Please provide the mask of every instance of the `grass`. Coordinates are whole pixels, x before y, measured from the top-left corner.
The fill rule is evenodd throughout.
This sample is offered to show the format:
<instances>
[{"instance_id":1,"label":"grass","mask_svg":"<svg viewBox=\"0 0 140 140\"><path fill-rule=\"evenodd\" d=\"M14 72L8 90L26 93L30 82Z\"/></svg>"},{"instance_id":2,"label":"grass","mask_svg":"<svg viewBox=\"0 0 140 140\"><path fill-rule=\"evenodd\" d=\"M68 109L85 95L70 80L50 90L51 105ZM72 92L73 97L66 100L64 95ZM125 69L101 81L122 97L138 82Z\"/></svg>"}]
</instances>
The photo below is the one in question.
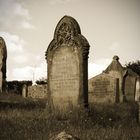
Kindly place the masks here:
<instances>
[{"instance_id":1,"label":"grass","mask_svg":"<svg viewBox=\"0 0 140 140\"><path fill-rule=\"evenodd\" d=\"M137 104L133 103L119 104L114 105L108 104L94 104L90 106L89 110L83 110L79 108L75 108L70 110L66 113L57 111L50 113L47 108L43 108L41 105L33 109L22 108L18 107L16 108L0 107L0 139L5 140L23 140L27 139L28 140L49 140L49 138L61 132L61 131L65 131L75 136L80 138L80 140L140 140L140 126L137 122ZM45 101L40 101L37 105L41 104L45 104ZM25 100L24 98L19 100ZM28 98L25 102L27 102Z\"/></svg>"},{"instance_id":2,"label":"grass","mask_svg":"<svg viewBox=\"0 0 140 140\"><path fill-rule=\"evenodd\" d=\"M6 94L0 94L0 108L4 108L19 109L17 108L22 109L28 109L41 108L45 108L46 106L46 100L48 99L40 99L24 98L20 96L22 95L10 94L4 93Z\"/></svg>"}]
</instances>

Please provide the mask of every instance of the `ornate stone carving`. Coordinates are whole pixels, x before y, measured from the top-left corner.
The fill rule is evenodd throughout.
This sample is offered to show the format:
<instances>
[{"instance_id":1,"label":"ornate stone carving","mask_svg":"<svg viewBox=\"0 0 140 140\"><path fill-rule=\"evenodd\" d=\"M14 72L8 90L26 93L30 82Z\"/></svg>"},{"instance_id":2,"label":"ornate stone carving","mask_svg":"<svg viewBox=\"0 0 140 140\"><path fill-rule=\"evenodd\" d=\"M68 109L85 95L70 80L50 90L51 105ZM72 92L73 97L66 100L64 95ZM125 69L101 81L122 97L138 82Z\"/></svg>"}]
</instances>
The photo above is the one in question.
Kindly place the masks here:
<instances>
[{"instance_id":1,"label":"ornate stone carving","mask_svg":"<svg viewBox=\"0 0 140 140\"><path fill-rule=\"evenodd\" d=\"M63 44L69 44L69 46L80 47L83 52L83 57L87 59L89 51L89 44L87 40L81 35L81 31L79 25L75 19L71 17L67 16L64 16L57 25L56 30L55 28L54 38L50 44L45 54L47 60L48 51L52 51L59 47Z\"/></svg>"},{"instance_id":2,"label":"ornate stone carving","mask_svg":"<svg viewBox=\"0 0 140 140\"><path fill-rule=\"evenodd\" d=\"M72 37L72 33L71 28L68 24L64 23L60 26L60 27L57 34L57 41L59 45L60 43L60 45L64 43L69 43L69 41L70 41Z\"/></svg>"}]
</instances>

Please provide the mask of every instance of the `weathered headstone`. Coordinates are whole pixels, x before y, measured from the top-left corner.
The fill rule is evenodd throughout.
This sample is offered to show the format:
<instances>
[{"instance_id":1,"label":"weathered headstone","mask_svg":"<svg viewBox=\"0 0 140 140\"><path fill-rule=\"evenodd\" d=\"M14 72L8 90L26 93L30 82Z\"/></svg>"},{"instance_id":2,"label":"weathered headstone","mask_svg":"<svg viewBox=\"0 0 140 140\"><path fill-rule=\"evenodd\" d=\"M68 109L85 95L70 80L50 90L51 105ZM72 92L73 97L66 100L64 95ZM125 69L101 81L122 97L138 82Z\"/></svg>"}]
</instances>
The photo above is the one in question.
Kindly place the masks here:
<instances>
[{"instance_id":1,"label":"weathered headstone","mask_svg":"<svg viewBox=\"0 0 140 140\"><path fill-rule=\"evenodd\" d=\"M23 97L27 97L27 85L25 83L22 88L22 95Z\"/></svg>"},{"instance_id":2,"label":"weathered headstone","mask_svg":"<svg viewBox=\"0 0 140 140\"><path fill-rule=\"evenodd\" d=\"M7 55L7 51L4 39L1 37L0 38L0 92L1 92L5 90L5 85L6 87L5 83L6 85L6 63Z\"/></svg>"},{"instance_id":3,"label":"weathered headstone","mask_svg":"<svg viewBox=\"0 0 140 140\"><path fill-rule=\"evenodd\" d=\"M74 18L68 16L64 16L59 22L57 25L56 30L55 28L54 38L51 42L47 50L46 55L48 66L48 92L50 104L55 108L64 109L68 108L70 106L76 106L79 104L86 106L88 105L88 74L87 69L88 65L88 61L89 45L87 41L81 34L80 28L77 22Z\"/></svg>"},{"instance_id":4,"label":"weathered headstone","mask_svg":"<svg viewBox=\"0 0 140 140\"><path fill-rule=\"evenodd\" d=\"M103 74L100 74L94 77L89 80L89 102L93 103L97 102L98 103L105 102L110 103L108 102L112 103L119 102L119 83L118 79L112 77L105 73L101 73Z\"/></svg>"},{"instance_id":5,"label":"weathered headstone","mask_svg":"<svg viewBox=\"0 0 140 140\"><path fill-rule=\"evenodd\" d=\"M32 98L47 98L47 84L42 84L44 85L36 85L28 86L27 88L27 92L26 96Z\"/></svg>"},{"instance_id":6,"label":"weathered headstone","mask_svg":"<svg viewBox=\"0 0 140 140\"><path fill-rule=\"evenodd\" d=\"M136 84L136 88L135 101L139 101L140 103L140 77L138 78L137 79Z\"/></svg>"}]
</instances>

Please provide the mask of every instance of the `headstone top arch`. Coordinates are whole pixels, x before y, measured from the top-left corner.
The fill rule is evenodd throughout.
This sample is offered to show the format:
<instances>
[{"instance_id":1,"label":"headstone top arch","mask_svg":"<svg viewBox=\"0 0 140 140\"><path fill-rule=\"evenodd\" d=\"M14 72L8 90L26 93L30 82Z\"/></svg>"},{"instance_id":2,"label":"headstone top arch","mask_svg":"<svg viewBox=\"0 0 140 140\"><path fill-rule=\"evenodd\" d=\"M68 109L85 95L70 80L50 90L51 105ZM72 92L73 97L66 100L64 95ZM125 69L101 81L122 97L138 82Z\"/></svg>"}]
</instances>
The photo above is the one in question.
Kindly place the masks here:
<instances>
[{"instance_id":1,"label":"headstone top arch","mask_svg":"<svg viewBox=\"0 0 140 140\"><path fill-rule=\"evenodd\" d=\"M59 39L59 37L61 34L62 32L64 36L62 37L67 37L68 34L68 36L78 36L76 35L81 34L81 32L80 27L77 21L72 17L68 16L64 16L58 23L55 30L54 34L54 38L57 39ZM64 34L66 33L67 35L65 36Z\"/></svg>"},{"instance_id":2,"label":"headstone top arch","mask_svg":"<svg viewBox=\"0 0 140 140\"><path fill-rule=\"evenodd\" d=\"M85 37L81 35L81 31L80 27L78 23L73 17L69 16L64 16L58 23L55 30L54 34L54 38L53 39L49 45L47 50L45 54L46 56L46 60L49 52L54 50L58 47L60 47L60 46L65 44L69 44L69 46L83 47L80 49L83 49L83 56L88 56L89 50L89 44Z\"/></svg>"}]
</instances>

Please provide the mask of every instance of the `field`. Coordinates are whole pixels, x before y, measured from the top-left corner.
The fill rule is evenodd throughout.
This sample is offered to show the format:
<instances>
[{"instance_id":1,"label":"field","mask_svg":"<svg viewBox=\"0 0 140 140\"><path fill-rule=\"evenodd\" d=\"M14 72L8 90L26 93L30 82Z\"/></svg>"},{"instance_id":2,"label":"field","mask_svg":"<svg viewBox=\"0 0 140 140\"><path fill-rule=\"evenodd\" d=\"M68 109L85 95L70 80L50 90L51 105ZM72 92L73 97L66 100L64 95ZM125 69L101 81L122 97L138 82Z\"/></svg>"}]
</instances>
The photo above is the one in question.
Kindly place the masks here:
<instances>
[{"instance_id":1,"label":"field","mask_svg":"<svg viewBox=\"0 0 140 140\"><path fill-rule=\"evenodd\" d=\"M81 140L140 140L140 126L137 122L138 120L137 104L133 103L117 104L110 105L100 104L96 104L90 105L90 107L87 111L79 108L70 109L69 112L65 113L57 111L53 112L49 112L46 106L46 102L43 100L39 100L25 99L19 96L13 96L13 95L6 97L2 95L0 97L0 136L0 140L26 140L24 139L31 140L49 140L49 138L63 131L65 131L77 137Z\"/></svg>"}]
</instances>

